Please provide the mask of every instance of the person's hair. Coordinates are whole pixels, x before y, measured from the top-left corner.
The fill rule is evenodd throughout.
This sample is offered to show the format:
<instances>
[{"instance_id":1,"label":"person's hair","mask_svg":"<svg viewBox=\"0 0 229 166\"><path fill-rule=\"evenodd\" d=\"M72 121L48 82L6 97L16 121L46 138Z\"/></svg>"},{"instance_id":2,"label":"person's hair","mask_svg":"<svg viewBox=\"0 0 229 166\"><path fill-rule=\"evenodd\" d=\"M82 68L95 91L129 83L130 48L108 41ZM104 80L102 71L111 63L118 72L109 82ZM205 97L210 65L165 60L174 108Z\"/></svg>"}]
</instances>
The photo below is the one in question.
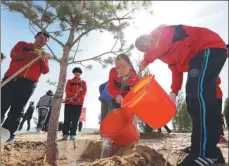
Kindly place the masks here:
<instances>
[{"instance_id":1,"label":"person's hair","mask_svg":"<svg viewBox=\"0 0 229 166\"><path fill-rule=\"evenodd\" d=\"M1 52L1 59L5 59L5 55Z\"/></svg>"},{"instance_id":2,"label":"person's hair","mask_svg":"<svg viewBox=\"0 0 229 166\"><path fill-rule=\"evenodd\" d=\"M38 32L35 36L35 38L40 35L43 35L47 37L48 39L50 37L48 33L42 32Z\"/></svg>"},{"instance_id":3,"label":"person's hair","mask_svg":"<svg viewBox=\"0 0 229 166\"><path fill-rule=\"evenodd\" d=\"M82 72L81 68L77 67L75 67L72 71L73 75L74 73L78 73L82 74Z\"/></svg>"},{"instance_id":4,"label":"person's hair","mask_svg":"<svg viewBox=\"0 0 229 166\"><path fill-rule=\"evenodd\" d=\"M120 54L115 58L115 62L116 62L123 59L124 61L128 63L131 67L131 70L135 70L134 69L133 65L128 55L124 54Z\"/></svg>"}]
</instances>

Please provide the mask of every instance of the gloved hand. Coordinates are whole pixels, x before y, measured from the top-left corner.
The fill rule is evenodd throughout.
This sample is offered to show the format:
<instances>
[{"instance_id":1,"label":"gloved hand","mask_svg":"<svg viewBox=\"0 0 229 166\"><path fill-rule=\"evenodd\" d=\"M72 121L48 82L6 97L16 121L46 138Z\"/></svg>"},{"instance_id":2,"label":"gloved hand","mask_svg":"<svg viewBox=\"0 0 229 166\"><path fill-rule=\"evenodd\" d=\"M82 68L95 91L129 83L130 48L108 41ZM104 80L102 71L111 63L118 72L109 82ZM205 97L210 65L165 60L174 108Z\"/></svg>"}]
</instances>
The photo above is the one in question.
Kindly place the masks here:
<instances>
[{"instance_id":1,"label":"gloved hand","mask_svg":"<svg viewBox=\"0 0 229 166\"><path fill-rule=\"evenodd\" d=\"M176 97L177 95L175 93L171 92L170 95L171 100L176 104Z\"/></svg>"}]
</instances>

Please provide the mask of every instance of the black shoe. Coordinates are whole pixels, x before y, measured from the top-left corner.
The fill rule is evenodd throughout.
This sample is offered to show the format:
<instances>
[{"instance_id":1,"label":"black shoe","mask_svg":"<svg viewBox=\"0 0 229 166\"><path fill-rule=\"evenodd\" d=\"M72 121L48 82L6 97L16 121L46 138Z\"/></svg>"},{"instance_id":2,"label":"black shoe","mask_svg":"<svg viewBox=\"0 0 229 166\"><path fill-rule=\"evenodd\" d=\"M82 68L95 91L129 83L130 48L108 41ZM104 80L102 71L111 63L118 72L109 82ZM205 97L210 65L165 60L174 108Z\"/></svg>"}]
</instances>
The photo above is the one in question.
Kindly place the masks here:
<instances>
[{"instance_id":1,"label":"black shoe","mask_svg":"<svg viewBox=\"0 0 229 166\"><path fill-rule=\"evenodd\" d=\"M189 154L182 162L177 165L178 166L214 166L216 164L225 164L225 161L221 152L220 150L219 153L217 157L215 158L211 158L197 157L193 157L193 156Z\"/></svg>"},{"instance_id":2,"label":"black shoe","mask_svg":"<svg viewBox=\"0 0 229 166\"><path fill-rule=\"evenodd\" d=\"M189 154L191 151L191 147L186 147L185 149L181 150L183 152Z\"/></svg>"}]
</instances>

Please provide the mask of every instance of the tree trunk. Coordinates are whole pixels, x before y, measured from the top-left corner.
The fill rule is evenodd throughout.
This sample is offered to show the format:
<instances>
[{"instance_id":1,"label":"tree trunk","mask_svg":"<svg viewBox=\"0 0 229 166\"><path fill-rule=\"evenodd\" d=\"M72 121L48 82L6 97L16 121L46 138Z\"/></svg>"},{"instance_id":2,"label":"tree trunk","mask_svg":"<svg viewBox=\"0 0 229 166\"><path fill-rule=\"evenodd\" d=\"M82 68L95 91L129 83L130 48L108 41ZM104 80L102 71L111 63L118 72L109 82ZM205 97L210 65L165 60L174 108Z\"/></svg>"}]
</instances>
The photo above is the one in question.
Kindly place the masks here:
<instances>
[{"instance_id":1,"label":"tree trunk","mask_svg":"<svg viewBox=\"0 0 229 166\"><path fill-rule=\"evenodd\" d=\"M60 71L58 84L57 89L54 96L51 114L49 123L49 127L47 139L47 145L46 160L48 163L49 164L53 166L57 166L57 164L56 162L58 158L58 150L56 141L58 124L60 112L61 105L62 103L63 95L65 87L67 70L69 53L70 52L70 48L67 46L65 46L63 50L63 54L60 65Z\"/></svg>"}]
</instances>

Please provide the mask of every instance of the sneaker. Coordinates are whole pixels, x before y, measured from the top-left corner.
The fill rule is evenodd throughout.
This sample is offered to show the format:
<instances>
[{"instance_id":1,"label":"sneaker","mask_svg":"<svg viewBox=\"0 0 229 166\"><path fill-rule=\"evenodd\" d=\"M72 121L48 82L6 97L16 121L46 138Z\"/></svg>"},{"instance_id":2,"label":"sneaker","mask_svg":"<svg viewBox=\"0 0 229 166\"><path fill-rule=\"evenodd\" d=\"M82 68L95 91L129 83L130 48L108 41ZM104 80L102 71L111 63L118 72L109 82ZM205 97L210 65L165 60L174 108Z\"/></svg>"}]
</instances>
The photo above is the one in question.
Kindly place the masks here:
<instances>
[{"instance_id":1,"label":"sneaker","mask_svg":"<svg viewBox=\"0 0 229 166\"><path fill-rule=\"evenodd\" d=\"M229 141L222 135L221 134L219 143L227 143Z\"/></svg>"},{"instance_id":2,"label":"sneaker","mask_svg":"<svg viewBox=\"0 0 229 166\"><path fill-rule=\"evenodd\" d=\"M225 164L225 159L224 159L220 149L217 146L217 150L218 156L216 158L212 158L196 157L191 156L193 155L188 154L188 155L182 162L177 165L178 166L212 166L216 164Z\"/></svg>"},{"instance_id":3,"label":"sneaker","mask_svg":"<svg viewBox=\"0 0 229 166\"><path fill-rule=\"evenodd\" d=\"M63 135L62 140L67 140L68 139L68 135Z\"/></svg>"},{"instance_id":4,"label":"sneaker","mask_svg":"<svg viewBox=\"0 0 229 166\"><path fill-rule=\"evenodd\" d=\"M36 130L36 133L40 133L41 131L40 127L39 129L38 127Z\"/></svg>"},{"instance_id":5,"label":"sneaker","mask_svg":"<svg viewBox=\"0 0 229 166\"><path fill-rule=\"evenodd\" d=\"M71 135L70 138L70 140L76 140L76 136L75 135Z\"/></svg>"},{"instance_id":6,"label":"sneaker","mask_svg":"<svg viewBox=\"0 0 229 166\"><path fill-rule=\"evenodd\" d=\"M180 150L183 152L189 154L191 151L191 147L185 147L187 148Z\"/></svg>"},{"instance_id":7,"label":"sneaker","mask_svg":"<svg viewBox=\"0 0 229 166\"><path fill-rule=\"evenodd\" d=\"M5 142L12 142L14 140L15 136L16 135L11 135L10 138Z\"/></svg>"}]
</instances>

